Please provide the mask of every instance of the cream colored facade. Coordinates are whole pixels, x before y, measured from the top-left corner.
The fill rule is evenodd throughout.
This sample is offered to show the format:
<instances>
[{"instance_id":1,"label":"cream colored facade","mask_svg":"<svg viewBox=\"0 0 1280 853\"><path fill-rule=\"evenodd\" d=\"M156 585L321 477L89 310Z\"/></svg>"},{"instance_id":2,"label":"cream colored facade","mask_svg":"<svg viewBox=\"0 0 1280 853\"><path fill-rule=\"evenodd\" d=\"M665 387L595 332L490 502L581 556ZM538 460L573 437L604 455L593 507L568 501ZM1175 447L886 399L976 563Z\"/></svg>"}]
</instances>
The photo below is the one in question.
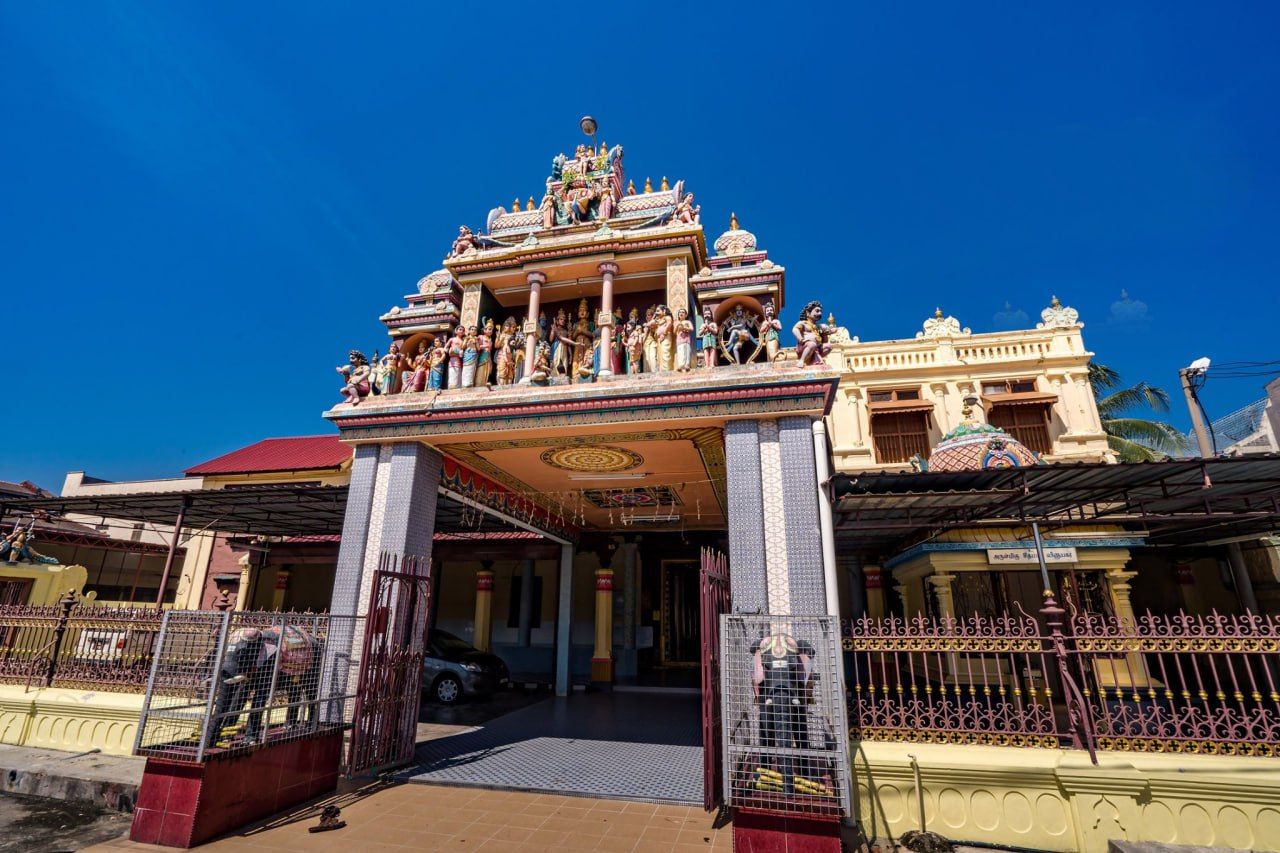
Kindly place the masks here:
<instances>
[{"instance_id":1,"label":"cream colored facade","mask_svg":"<svg viewBox=\"0 0 1280 853\"><path fill-rule=\"evenodd\" d=\"M933 404L929 425L929 447L962 422L965 397L981 397L984 384L1006 381L1033 380L1035 391L1057 397L1050 407L1049 431L1053 448L1044 458L1049 462L1076 461L1113 461L1088 379L1088 364L1093 354L1086 349L1075 310L1055 304L1042 311L1042 321L1034 329L974 334L954 317L937 315L928 319L914 338L862 342L841 328L827 361L842 372L829 422L836 472L909 469L911 464L877 459L870 401L876 391L918 390L920 401Z\"/></svg>"}]
</instances>

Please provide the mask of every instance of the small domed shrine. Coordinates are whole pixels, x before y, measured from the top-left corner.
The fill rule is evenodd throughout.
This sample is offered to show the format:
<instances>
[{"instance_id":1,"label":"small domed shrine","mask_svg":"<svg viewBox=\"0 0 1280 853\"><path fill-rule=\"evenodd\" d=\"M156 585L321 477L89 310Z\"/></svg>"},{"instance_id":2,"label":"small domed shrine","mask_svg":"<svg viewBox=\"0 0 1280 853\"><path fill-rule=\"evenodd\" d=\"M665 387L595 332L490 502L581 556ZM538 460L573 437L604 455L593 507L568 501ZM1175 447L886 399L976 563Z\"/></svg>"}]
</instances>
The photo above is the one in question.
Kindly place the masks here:
<instances>
[{"instance_id":1,"label":"small domed shrine","mask_svg":"<svg viewBox=\"0 0 1280 853\"><path fill-rule=\"evenodd\" d=\"M983 423L977 423L967 420L943 436L931 453L927 466L928 472L942 472L1030 466L1040 463L1039 456L1001 428Z\"/></svg>"}]
</instances>

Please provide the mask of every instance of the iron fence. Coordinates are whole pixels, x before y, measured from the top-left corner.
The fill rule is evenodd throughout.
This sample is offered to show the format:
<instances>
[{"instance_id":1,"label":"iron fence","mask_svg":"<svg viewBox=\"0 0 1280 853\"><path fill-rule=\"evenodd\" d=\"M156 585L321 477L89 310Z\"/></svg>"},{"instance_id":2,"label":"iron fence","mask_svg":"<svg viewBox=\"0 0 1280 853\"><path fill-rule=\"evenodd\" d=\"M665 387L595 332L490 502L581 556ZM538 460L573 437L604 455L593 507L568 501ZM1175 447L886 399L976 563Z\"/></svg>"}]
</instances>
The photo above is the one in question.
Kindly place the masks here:
<instances>
[{"instance_id":1,"label":"iron fence","mask_svg":"<svg viewBox=\"0 0 1280 853\"><path fill-rule=\"evenodd\" d=\"M842 625L852 735L865 740L877 740L1084 748L1094 755L1097 750L1280 756L1280 627L1274 618L1251 615L1145 615L1132 619L1092 613L1068 615L1051 600L1034 617L1023 612L994 616L862 619Z\"/></svg>"},{"instance_id":2,"label":"iron fence","mask_svg":"<svg viewBox=\"0 0 1280 853\"><path fill-rule=\"evenodd\" d=\"M348 670L353 664L349 650L326 654L330 640L363 636L363 617L316 614L248 612L167 611L159 630L134 751L138 754L198 763L213 755L227 755L348 726L356 696L348 689L357 682Z\"/></svg>"},{"instance_id":3,"label":"iron fence","mask_svg":"<svg viewBox=\"0 0 1280 853\"><path fill-rule=\"evenodd\" d=\"M71 595L56 604L43 606L15 605L0 606L0 683L141 692L144 688L151 666L151 659L163 614L154 608L119 608L77 603Z\"/></svg>"},{"instance_id":4,"label":"iron fence","mask_svg":"<svg viewBox=\"0 0 1280 853\"><path fill-rule=\"evenodd\" d=\"M836 619L829 617L801 617L725 615L721 617L720 672L724 746L723 783L727 805L784 814L835 817L849 814L848 757L844 701L840 680L840 647Z\"/></svg>"}]
</instances>

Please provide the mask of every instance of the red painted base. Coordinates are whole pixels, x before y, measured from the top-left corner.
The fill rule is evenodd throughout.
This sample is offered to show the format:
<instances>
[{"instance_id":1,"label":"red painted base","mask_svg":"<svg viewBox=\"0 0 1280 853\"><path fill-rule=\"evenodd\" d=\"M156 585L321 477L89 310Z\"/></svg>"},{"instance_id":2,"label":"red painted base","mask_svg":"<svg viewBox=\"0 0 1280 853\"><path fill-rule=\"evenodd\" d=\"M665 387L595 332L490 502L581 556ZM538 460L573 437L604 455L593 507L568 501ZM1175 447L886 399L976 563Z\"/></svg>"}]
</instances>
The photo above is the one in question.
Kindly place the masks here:
<instances>
[{"instance_id":1,"label":"red painted base","mask_svg":"<svg viewBox=\"0 0 1280 853\"><path fill-rule=\"evenodd\" d=\"M738 808L733 815L734 853L841 853L840 823L834 821L792 817L747 811Z\"/></svg>"},{"instance_id":2,"label":"red painted base","mask_svg":"<svg viewBox=\"0 0 1280 853\"><path fill-rule=\"evenodd\" d=\"M342 744L341 729L312 737L271 744L253 751L225 757L214 756L202 764L183 763L148 757L139 791L129 838L135 842L183 848L189 848L234 829L336 789Z\"/></svg>"}]
</instances>

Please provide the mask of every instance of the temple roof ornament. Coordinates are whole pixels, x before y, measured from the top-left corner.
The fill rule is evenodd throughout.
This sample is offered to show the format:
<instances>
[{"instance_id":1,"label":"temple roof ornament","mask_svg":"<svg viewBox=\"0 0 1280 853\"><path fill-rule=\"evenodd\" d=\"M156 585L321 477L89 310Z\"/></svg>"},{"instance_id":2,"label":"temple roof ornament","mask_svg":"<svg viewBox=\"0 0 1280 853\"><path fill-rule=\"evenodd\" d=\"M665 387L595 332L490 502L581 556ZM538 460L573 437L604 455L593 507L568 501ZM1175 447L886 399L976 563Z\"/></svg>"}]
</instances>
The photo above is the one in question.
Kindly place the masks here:
<instances>
[{"instance_id":1,"label":"temple roof ornament","mask_svg":"<svg viewBox=\"0 0 1280 853\"><path fill-rule=\"evenodd\" d=\"M970 336L971 329L967 327L961 327L959 321L953 316L944 316L940 307L935 310L934 316L926 320L923 325L923 331L916 333L916 339L931 339Z\"/></svg>"},{"instance_id":2,"label":"temple roof ornament","mask_svg":"<svg viewBox=\"0 0 1280 853\"><path fill-rule=\"evenodd\" d=\"M1042 322L1037 324L1037 329L1066 328L1084 327L1079 321L1077 310L1068 306L1063 306L1056 295L1051 298L1050 306L1044 309L1041 313Z\"/></svg>"},{"instance_id":3,"label":"temple roof ornament","mask_svg":"<svg viewBox=\"0 0 1280 853\"><path fill-rule=\"evenodd\" d=\"M456 283L452 273L446 269L439 269L420 279L417 284L417 289L420 294L432 294L448 290Z\"/></svg>"},{"instance_id":4,"label":"temple roof ornament","mask_svg":"<svg viewBox=\"0 0 1280 853\"><path fill-rule=\"evenodd\" d=\"M926 461L918 457L912 460L912 465L922 471L939 472L977 470L1032 466L1041 463L1039 456L1001 428L975 420L973 407L978 403L976 398L965 399L962 422L942 437Z\"/></svg>"},{"instance_id":5,"label":"temple roof ornament","mask_svg":"<svg viewBox=\"0 0 1280 853\"><path fill-rule=\"evenodd\" d=\"M718 255L731 256L741 255L757 250L757 240L754 234L744 229L740 229L735 212L731 214L729 230L720 235L713 244Z\"/></svg>"}]
</instances>

